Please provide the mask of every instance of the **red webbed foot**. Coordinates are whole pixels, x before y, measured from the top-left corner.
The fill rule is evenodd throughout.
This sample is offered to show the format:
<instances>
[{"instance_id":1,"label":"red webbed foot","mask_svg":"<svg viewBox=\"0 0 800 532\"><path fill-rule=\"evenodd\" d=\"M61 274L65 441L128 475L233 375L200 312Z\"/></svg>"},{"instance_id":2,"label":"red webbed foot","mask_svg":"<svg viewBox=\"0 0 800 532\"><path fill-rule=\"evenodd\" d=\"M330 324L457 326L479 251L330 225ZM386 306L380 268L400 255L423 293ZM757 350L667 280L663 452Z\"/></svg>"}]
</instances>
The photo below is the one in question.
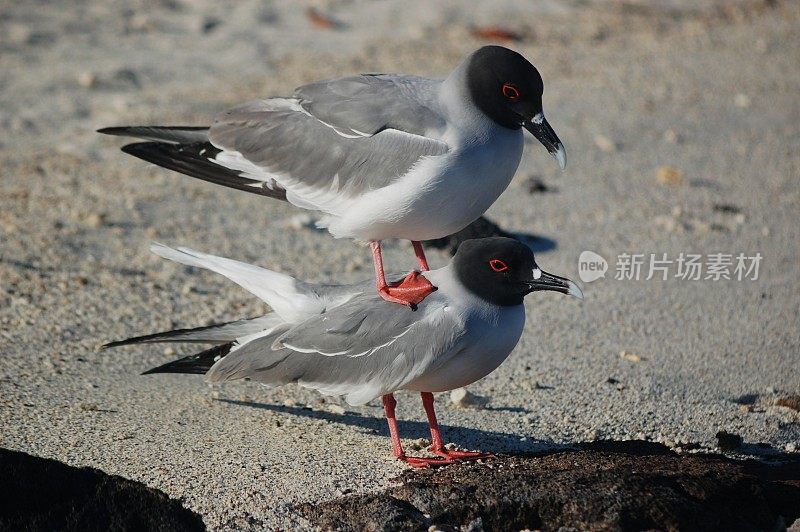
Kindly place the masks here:
<instances>
[{"instance_id":1,"label":"red webbed foot","mask_svg":"<svg viewBox=\"0 0 800 532\"><path fill-rule=\"evenodd\" d=\"M446 448L439 450L432 450L433 453L445 459L449 459L457 461L465 461L489 459L494 458L493 454L489 452L469 451L450 450Z\"/></svg>"},{"instance_id":2,"label":"red webbed foot","mask_svg":"<svg viewBox=\"0 0 800 532\"><path fill-rule=\"evenodd\" d=\"M406 463L413 468L417 469L424 468L431 468L444 466L459 463L457 459L438 457L427 457L405 456L401 456L397 458Z\"/></svg>"},{"instance_id":3,"label":"red webbed foot","mask_svg":"<svg viewBox=\"0 0 800 532\"><path fill-rule=\"evenodd\" d=\"M427 278L416 271L412 271L400 282L378 288L378 293L384 300L410 307L412 310L416 310L418 304L422 302L428 295L437 290L437 287L433 286Z\"/></svg>"}]
</instances>

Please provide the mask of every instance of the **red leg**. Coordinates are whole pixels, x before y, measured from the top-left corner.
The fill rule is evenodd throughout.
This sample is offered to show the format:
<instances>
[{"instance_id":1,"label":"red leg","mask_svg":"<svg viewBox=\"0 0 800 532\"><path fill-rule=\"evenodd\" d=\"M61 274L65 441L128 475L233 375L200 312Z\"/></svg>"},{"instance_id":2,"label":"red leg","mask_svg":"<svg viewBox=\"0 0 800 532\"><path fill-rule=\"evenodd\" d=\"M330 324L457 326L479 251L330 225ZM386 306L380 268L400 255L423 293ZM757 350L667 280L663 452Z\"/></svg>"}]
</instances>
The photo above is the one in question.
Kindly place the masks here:
<instances>
[{"instance_id":1,"label":"red leg","mask_svg":"<svg viewBox=\"0 0 800 532\"><path fill-rule=\"evenodd\" d=\"M411 241L415 252L416 257L422 271L429 271L429 268L422 244L421 242L417 241Z\"/></svg>"},{"instance_id":2,"label":"red leg","mask_svg":"<svg viewBox=\"0 0 800 532\"><path fill-rule=\"evenodd\" d=\"M389 427L390 435L393 447L393 453L395 457L401 460L405 458L405 454L402 448L397 422L395 415L396 401L392 394L382 396L383 405Z\"/></svg>"},{"instance_id":3,"label":"red leg","mask_svg":"<svg viewBox=\"0 0 800 532\"><path fill-rule=\"evenodd\" d=\"M432 467L456 463L456 461L448 458L437 458L416 457L406 456L402 448L397 421L395 415L396 401L392 394L382 396L385 413L389 427L393 448L393 455L398 459L405 462L415 468L423 468Z\"/></svg>"},{"instance_id":4,"label":"red leg","mask_svg":"<svg viewBox=\"0 0 800 532\"><path fill-rule=\"evenodd\" d=\"M421 392L421 396L423 404L428 420L432 439L431 452L446 459L457 460L471 460L484 459L493 457L492 453L466 451L448 450L444 445L436 417L434 407L434 398L432 393L428 392Z\"/></svg>"},{"instance_id":5,"label":"red leg","mask_svg":"<svg viewBox=\"0 0 800 532\"><path fill-rule=\"evenodd\" d=\"M380 241L373 241L371 244L375 269L376 287L379 294L384 300L395 303L407 306L414 310L419 303L426 297L437 289L426 278L415 271L410 272L401 282L390 285L386 282L380 245Z\"/></svg>"}]
</instances>

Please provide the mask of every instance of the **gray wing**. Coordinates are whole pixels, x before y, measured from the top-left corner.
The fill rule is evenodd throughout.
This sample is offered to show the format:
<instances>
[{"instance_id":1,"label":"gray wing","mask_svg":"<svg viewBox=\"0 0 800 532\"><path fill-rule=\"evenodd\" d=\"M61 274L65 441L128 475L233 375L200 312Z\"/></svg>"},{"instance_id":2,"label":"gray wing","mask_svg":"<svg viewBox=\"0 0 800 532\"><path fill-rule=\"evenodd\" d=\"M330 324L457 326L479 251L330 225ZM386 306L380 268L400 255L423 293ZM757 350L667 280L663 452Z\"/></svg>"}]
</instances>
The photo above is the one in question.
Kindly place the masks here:
<instances>
[{"instance_id":1,"label":"gray wing","mask_svg":"<svg viewBox=\"0 0 800 532\"><path fill-rule=\"evenodd\" d=\"M370 74L316 82L298 88L294 94L302 108L323 122L333 125L337 130L350 135L373 135L385 129L394 129L422 136L433 130L439 130L445 128L445 121L435 109L438 105L435 96L441 81L414 76L386 75L374 75Z\"/></svg>"},{"instance_id":2,"label":"gray wing","mask_svg":"<svg viewBox=\"0 0 800 532\"><path fill-rule=\"evenodd\" d=\"M384 101L388 108L374 118L366 111L351 111L358 108L357 98L343 99L340 107L334 104L336 98L330 95L326 101L318 98L325 90L320 86L306 91L310 95L317 95L317 105L311 100L277 98L252 102L232 109L220 116L208 132L211 143L223 151L214 157L215 162L227 168L242 171L245 177L279 185L287 191L287 200L299 206L334 213L338 199L357 197L364 193L390 185L425 158L442 155L450 149L443 141L396 128L403 127L415 131L426 129L436 114L420 111L421 120L415 121L405 98ZM315 115L316 111L342 125L331 123ZM393 111L390 102L400 101ZM370 131L353 130L357 125ZM338 83L327 82L338 88ZM301 104L305 100L308 110Z\"/></svg>"},{"instance_id":3,"label":"gray wing","mask_svg":"<svg viewBox=\"0 0 800 532\"><path fill-rule=\"evenodd\" d=\"M404 306L387 304L374 293L367 292L353 298L343 304L328 311L311 317L290 329L277 339L274 347L287 347L296 351L306 353L316 353L326 356L346 356L352 358L367 356L398 341L410 332L414 325L425 321L433 306L427 304L414 313Z\"/></svg>"},{"instance_id":4,"label":"gray wing","mask_svg":"<svg viewBox=\"0 0 800 532\"><path fill-rule=\"evenodd\" d=\"M362 296L289 329L255 339L235 349L210 370L206 378L213 382L245 377L268 384L282 384L294 382L329 395L344 395L349 404L363 404L374 398L399 389L457 354L465 329L457 316L443 305L425 302L416 313L368 295Z\"/></svg>"}]
</instances>

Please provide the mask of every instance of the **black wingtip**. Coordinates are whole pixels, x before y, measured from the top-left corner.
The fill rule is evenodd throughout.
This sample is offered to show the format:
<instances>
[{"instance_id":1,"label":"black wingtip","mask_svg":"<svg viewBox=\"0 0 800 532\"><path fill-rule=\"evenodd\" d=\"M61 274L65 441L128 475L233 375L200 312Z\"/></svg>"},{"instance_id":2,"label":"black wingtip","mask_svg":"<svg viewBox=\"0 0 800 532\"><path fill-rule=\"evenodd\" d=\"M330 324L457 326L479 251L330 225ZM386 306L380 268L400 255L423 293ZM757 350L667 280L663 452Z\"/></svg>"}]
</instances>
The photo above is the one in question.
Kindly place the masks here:
<instances>
[{"instance_id":1,"label":"black wingtip","mask_svg":"<svg viewBox=\"0 0 800 532\"><path fill-rule=\"evenodd\" d=\"M221 151L209 142L183 143L178 143L146 141L128 144L120 148L123 152L156 165L187 175L209 182L244 191L286 201L286 190L277 186L273 188L265 187L261 181L242 176L240 171L226 168L213 161L213 157Z\"/></svg>"},{"instance_id":2,"label":"black wingtip","mask_svg":"<svg viewBox=\"0 0 800 532\"><path fill-rule=\"evenodd\" d=\"M218 323L205 326L190 328L184 328L160 332L128 338L123 340L109 342L101 346L100 350L130 345L146 343L162 343L175 342L198 343L217 343L213 340L211 341L198 337L198 333L219 328L234 322Z\"/></svg>"},{"instance_id":3,"label":"black wingtip","mask_svg":"<svg viewBox=\"0 0 800 532\"><path fill-rule=\"evenodd\" d=\"M147 160L146 158L142 156L142 155L147 153L154 148L159 146L159 143L155 142L137 142L133 143L124 145L120 148L122 152Z\"/></svg>"},{"instance_id":4,"label":"black wingtip","mask_svg":"<svg viewBox=\"0 0 800 532\"><path fill-rule=\"evenodd\" d=\"M219 360L227 355L233 347L233 342L216 346L196 354L184 357L145 371L140 375L147 375L161 373L204 374L208 372L213 365Z\"/></svg>"},{"instance_id":5,"label":"black wingtip","mask_svg":"<svg viewBox=\"0 0 800 532\"><path fill-rule=\"evenodd\" d=\"M210 128L207 126L114 126L97 129L97 133L108 135L123 136L135 136L145 131L149 133L160 132L191 132L206 131Z\"/></svg>"},{"instance_id":6,"label":"black wingtip","mask_svg":"<svg viewBox=\"0 0 800 532\"><path fill-rule=\"evenodd\" d=\"M128 130L128 125L123 127L110 127L102 128L95 131L98 133L108 135L123 135L126 130Z\"/></svg>"},{"instance_id":7,"label":"black wingtip","mask_svg":"<svg viewBox=\"0 0 800 532\"><path fill-rule=\"evenodd\" d=\"M127 339L118 341L109 342L100 346L99 350L102 351L113 348L121 346L130 345L136 343L137 338L131 338Z\"/></svg>"}]
</instances>

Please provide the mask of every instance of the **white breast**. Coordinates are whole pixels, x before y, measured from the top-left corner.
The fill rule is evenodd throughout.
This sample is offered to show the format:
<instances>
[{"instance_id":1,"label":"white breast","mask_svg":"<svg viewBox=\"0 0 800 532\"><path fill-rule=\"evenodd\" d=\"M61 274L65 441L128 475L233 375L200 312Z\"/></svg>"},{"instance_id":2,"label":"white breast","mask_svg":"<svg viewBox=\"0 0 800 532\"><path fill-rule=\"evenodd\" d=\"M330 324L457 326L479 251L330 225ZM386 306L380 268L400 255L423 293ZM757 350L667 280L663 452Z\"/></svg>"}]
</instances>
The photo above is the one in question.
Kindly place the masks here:
<instances>
[{"instance_id":1,"label":"white breast","mask_svg":"<svg viewBox=\"0 0 800 532\"><path fill-rule=\"evenodd\" d=\"M438 392L450 390L471 384L492 372L506 359L516 346L523 331L525 320L524 305L503 307L489 304L473 295L456 283L442 269L430 273L429 277L432 283L440 288L440 292L448 295L450 310L460 313L463 320L464 334L451 353L442 353L437 357L441 362L431 364L431 368L418 378L404 386L404 390Z\"/></svg>"},{"instance_id":2,"label":"white breast","mask_svg":"<svg viewBox=\"0 0 800 532\"><path fill-rule=\"evenodd\" d=\"M351 201L338 212L332 214L324 223L335 237L347 237L365 241L393 238L415 240L424 240L440 238L457 232L482 215L497 199L508 186L519 166L524 142L522 131L507 129L495 123L462 97L448 106L458 110L448 115L448 127L435 136L452 147L446 154L422 159L410 172L391 185L371 192Z\"/></svg>"}]
</instances>

